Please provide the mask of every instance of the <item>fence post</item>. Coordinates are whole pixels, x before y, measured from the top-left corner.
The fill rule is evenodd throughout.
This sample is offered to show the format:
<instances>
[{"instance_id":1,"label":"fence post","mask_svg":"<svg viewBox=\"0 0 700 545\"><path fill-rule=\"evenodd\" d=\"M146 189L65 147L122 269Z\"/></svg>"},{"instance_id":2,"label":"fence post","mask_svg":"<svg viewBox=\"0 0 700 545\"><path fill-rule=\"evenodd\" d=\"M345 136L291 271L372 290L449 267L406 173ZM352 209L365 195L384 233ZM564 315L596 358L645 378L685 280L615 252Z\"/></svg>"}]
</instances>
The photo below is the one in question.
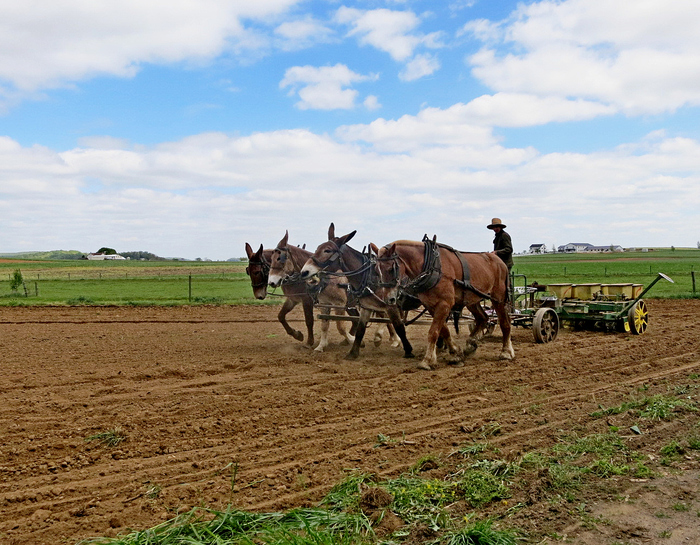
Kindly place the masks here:
<instances>
[{"instance_id":1,"label":"fence post","mask_svg":"<svg viewBox=\"0 0 700 545\"><path fill-rule=\"evenodd\" d=\"M696 292L696 284L695 275L695 271L691 271L692 285L692 289L694 296Z\"/></svg>"},{"instance_id":2,"label":"fence post","mask_svg":"<svg viewBox=\"0 0 700 545\"><path fill-rule=\"evenodd\" d=\"M188 302L191 302L192 296L192 276L190 273L188 281L189 291L188 298Z\"/></svg>"},{"instance_id":3,"label":"fence post","mask_svg":"<svg viewBox=\"0 0 700 545\"><path fill-rule=\"evenodd\" d=\"M39 283L35 281L35 296L38 297L39 295L38 284Z\"/></svg>"}]
</instances>

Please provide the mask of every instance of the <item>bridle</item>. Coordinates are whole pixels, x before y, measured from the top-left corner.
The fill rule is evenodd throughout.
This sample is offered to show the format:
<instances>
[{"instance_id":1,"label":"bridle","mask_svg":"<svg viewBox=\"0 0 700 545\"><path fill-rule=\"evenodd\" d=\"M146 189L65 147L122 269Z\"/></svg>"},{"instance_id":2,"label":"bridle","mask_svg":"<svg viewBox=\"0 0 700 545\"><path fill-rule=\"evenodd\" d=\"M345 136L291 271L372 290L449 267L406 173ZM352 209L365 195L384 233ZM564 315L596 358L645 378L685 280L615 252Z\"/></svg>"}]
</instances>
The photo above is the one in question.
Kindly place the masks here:
<instances>
[{"instance_id":1,"label":"bridle","mask_svg":"<svg viewBox=\"0 0 700 545\"><path fill-rule=\"evenodd\" d=\"M268 281L270 268L270 263L265 260L264 256L260 255L260 262L249 262L249 264L245 270L248 275L251 279L251 285L254 289L266 286ZM260 273L262 276L262 282L253 282L253 273ZM256 267L255 271L251 270L251 265Z\"/></svg>"},{"instance_id":2,"label":"bridle","mask_svg":"<svg viewBox=\"0 0 700 545\"><path fill-rule=\"evenodd\" d=\"M383 281L383 276L381 270L377 266L380 282L378 283L378 287L383 288L393 288L400 285L400 268L399 261L404 261L396 252L391 255L386 257L376 257L377 265L381 262L392 262L391 270L393 279L392 281Z\"/></svg>"},{"instance_id":3,"label":"bridle","mask_svg":"<svg viewBox=\"0 0 700 545\"><path fill-rule=\"evenodd\" d=\"M311 259L321 270L325 272L325 270L333 265L337 260L338 264L338 268L342 268L343 263L342 254L342 250L347 246L344 244L339 246L332 240L330 240L326 243L332 245L333 252L329 258L322 262L313 255Z\"/></svg>"},{"instance_id":4,"label":"bridle","mask_svg":"<svg viewBox=\"0 0 700 545\"><path fill-rule=\"evenodd\" d=\"M282 284L298 283L302 283L301 278L300 268L298 268L292 252L290 251L288 246L283 247L276 247L274 251L279 253L279 257L277 258L277 262L282 264L282 270L285 270L287 259L289 258L292 265L292 273L285 275L282 281Z\"/></svg>"}]
</instances>

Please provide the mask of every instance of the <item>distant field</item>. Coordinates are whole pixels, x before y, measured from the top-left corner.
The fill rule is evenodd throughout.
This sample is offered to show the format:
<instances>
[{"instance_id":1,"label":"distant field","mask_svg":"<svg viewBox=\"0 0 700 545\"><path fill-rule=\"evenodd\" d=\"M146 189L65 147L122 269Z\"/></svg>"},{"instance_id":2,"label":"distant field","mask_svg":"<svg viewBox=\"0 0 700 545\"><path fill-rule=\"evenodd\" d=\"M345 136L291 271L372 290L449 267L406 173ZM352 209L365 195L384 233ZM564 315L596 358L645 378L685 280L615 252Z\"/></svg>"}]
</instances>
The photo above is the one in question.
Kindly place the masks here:
<instances>
[{"instance_id":1,"label":"distant field","mask_svg":"<svg viewBox=\"0 0 700 545\"><path fill-rule=\"evenodd\" d=\"M155 304L165 305L197 303L235 304L254 303L248 277L245 273L245 263L219 262L167 262L63 260L59 261L40 261L0 260L0 305L29 304ZM10 292L10 277L17 268L22 272L29 297L25 297L24 289L20 287L19 294ZM274 303L278 300L273 297L268 301Z\"/></svg>"},{"instance_id":2,"label":"distant field","mask_svg":"<svg viewBox=\"0 0 700 545\"><path fill-rule=\"evenodd\" d=\"M260 303L253 299L248 277L245 273L245 263L229 262L175 262L56 260L0 260L0 305L35 304L153 304L166 305L211 303L216 304L241 304ZM516 278L516 285L536 281L541 284L568 282L573 283L635 283L648 285L660 271L671 277L676 283L659 282L646 297L692 297L692 272L700 277L700 250L690 249L611 254L548 254L536 256L515 256L513 273L526 276ZM21 287L18 294L10 291L10 277L17 268L22 272L28 296ZM265 302L279 303L280 298L272 297Z\"/></svg>"}]
</instances>

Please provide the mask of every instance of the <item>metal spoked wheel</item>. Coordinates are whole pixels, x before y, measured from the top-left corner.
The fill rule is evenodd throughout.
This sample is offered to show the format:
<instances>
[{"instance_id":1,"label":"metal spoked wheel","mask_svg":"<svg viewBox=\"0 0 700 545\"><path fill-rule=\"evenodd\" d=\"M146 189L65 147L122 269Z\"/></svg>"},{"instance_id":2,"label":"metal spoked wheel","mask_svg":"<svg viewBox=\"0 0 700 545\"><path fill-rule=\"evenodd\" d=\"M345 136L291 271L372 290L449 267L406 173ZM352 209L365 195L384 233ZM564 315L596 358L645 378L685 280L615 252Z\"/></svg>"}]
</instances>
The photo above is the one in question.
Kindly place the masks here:
<instances>
[{"instance_id":1,"label":"metal spoked wheel","mask_svg":"<svg viewBox=\"0 0 700 545\"><path fill-rule=\"evenodd\" d=\"M550 308L540 308L536 313L533 319L532 327L534 338L537 343L547 343L556 339L560 325L560 321L556 312Z\"/></svg>"},{"instance_id":2,"label":"metal spoked wheel","mask_svg":"<svg viewBox=\"0 0 700 545\"><path fill-rule=\"evenodd\" d=\"M644 300L640 300L632 306L628 312L628 323L630 328L630 332L636 335L644 334L648 326L648 310Z\"/></svg>"}]
</instances>

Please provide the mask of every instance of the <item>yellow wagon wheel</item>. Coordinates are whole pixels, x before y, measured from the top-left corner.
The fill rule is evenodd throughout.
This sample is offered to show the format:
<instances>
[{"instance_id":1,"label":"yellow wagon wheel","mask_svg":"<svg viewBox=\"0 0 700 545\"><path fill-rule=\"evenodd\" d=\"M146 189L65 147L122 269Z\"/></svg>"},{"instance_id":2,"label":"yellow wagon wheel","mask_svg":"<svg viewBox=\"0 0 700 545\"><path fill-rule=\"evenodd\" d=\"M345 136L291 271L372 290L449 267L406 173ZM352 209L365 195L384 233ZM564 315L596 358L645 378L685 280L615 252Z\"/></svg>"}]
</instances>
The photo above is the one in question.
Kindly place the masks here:
<instances>
[{"instance_id":1,"label":"yellow wagon wheel","mask_svg":"<svg viewBox=\"0 0 700 545\"><path fill-rule=\"evenodd\" d=\"M648 326L648 310L644 300L639 300L628 312L628 323L630 328L630 332L637 335L643 334L646 330Z\"/></svg>"}]
</instances>

